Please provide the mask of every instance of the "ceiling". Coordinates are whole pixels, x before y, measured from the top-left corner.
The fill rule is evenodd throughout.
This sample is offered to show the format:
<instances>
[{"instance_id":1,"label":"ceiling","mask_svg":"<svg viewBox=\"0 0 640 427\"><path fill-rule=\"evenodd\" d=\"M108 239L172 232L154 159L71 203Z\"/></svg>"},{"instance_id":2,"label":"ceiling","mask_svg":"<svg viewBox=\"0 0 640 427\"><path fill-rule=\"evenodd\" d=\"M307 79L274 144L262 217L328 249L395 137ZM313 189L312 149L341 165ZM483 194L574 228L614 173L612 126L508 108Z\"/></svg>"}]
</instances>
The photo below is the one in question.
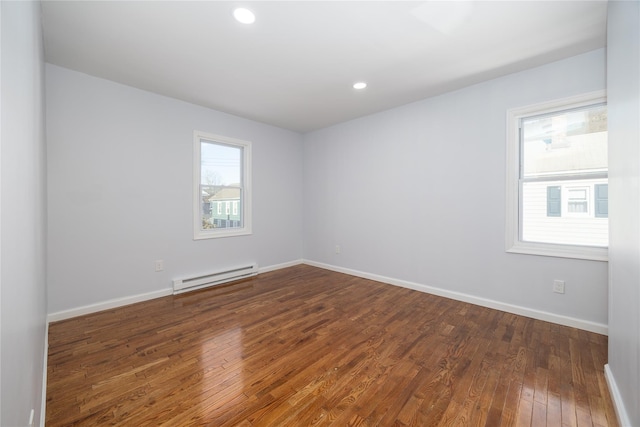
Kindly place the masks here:
<instances>
[{"instance_id":1,"label":"ceiling","mask_svg":"<svg viewBox=\"0 0 640 427\"><path fill-rule=\"evenodd\" d=\"M43 21L46 62L225 112L299 132L306 132L464 87L475 83L604 47L606 42L607 1L432 1L419 1L54 1L43 1ZM255 24L247 25L235 21L231 13L238 6L247 7L256 14ZM356 90L351 86L358 81L368 82L366 90Z\"/></svg>"}]
</instances>

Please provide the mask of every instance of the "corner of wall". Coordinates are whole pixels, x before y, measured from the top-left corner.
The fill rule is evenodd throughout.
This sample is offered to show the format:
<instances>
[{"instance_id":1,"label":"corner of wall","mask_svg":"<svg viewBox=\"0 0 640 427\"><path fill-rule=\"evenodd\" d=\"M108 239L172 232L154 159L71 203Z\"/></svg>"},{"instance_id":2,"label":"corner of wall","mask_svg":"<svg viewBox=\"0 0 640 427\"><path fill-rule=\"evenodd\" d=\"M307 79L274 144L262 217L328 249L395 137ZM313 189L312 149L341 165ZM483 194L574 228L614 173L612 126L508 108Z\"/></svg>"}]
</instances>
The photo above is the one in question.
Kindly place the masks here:
<instances>
[{"instance_id":1,"label":"corner of wall","mask_svg":"<svg viewBox=\"0 0 640 427\"><path fill-rule=\"evenodd\" d=\"M615 408L618 421L621 427L633 427L631 423L630 418L627 411L623 401L622 396L618 387L614 376L608 364L606 364L604 368L605 376L606 380Z\"/></svg>"}]
</instances>

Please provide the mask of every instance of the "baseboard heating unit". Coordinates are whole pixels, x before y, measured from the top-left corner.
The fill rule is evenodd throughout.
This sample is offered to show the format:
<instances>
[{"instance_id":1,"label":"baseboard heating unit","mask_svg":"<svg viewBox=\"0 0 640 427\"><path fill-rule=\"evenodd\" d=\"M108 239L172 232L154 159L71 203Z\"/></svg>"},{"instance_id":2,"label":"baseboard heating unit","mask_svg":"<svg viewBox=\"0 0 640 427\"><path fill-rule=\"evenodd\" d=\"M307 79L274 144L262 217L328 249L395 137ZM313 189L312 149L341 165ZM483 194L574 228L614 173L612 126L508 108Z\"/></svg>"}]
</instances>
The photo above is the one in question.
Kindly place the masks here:
<instances>
[{"instance_id":1,"label":"baseboard heating unit","mask_svg":"<svg viewBox=\"0 0 640 427\"><path fill-rule=\"evenodd\" d=\"M174 295L178 294L234 281L258 275L258 265L255 263L245 265L228 269L213 273L186 278L173 280L173 293Z\"/></svg>"}]
</instances>

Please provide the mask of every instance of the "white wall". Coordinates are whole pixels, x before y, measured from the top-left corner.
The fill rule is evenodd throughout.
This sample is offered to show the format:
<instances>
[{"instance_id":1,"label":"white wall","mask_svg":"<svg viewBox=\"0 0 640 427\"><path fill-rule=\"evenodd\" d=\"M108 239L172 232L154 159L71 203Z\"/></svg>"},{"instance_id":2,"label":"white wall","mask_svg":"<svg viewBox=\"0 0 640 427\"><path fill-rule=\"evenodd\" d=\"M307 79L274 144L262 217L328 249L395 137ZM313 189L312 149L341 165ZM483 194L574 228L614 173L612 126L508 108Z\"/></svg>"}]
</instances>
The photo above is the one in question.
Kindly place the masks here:
<instances>
[{"instance_id":1,"label":"white wall","mask_svg":"<svg viewBox=\"0 0 640 427\"><path fill-rule=\"evenodd\" d=\"M1 15L1 138L0 159L1 181L0 200L1 212L0 287L2 295L1 304L1 411L0 426L24 426L28 424L31 409L35 409L35 424L39 423L41 404L46 323L45 243L46 235L45 147L44 126L44 67L39 2L0 2Z\"/></svg>"},{"instance_id":2,"label":"white wall","mask_svg":"<svg viewBox=\"0 0 640 427\"><path fill-rule=\"evenodd\" d=\"M609 353L608 377L624 426L640 426L640 176L640 2L609 1L608 10L608 46L607 57L608 71L607 78L609 115L610 227Z\"/></svg>"},{"instance_id":3,"label":"white wall","mask_svg":"<svg viewBox=\"0 0 640 427\"><path fill-rule=\"evenodd\" d=\"M506 253L504 245L506 111L512 108L602 89L605 85L605 50L598 50L572 58L472 86L464 89L313 132L304 136L305 217L304 248L305 258L318 263L437 288L463 295L566 317L606 331L607 315L607 263ZM562 295L551 292L553 279L566 280L566 293ZM335 254L335 245L341 245L341 254Z\"/></svg>"},{"instance_id":4,"label":"white wall","mask_svg":"<svg viewBox=\"0 0 640 427\"><path fill-rule=\"evenodd\" d=\"M173 279L253 261L264 267L299 260L302 254L302 148L299 134L168 98L47 64L47 101L49 237L49 314L121 298L167 290ZM253 164L253 234L249 236L194 241L192 229L192 150L194 129L252 142ZM154 272L154 260L164 259L165 272Z\"/></svg>"}]
</instances>

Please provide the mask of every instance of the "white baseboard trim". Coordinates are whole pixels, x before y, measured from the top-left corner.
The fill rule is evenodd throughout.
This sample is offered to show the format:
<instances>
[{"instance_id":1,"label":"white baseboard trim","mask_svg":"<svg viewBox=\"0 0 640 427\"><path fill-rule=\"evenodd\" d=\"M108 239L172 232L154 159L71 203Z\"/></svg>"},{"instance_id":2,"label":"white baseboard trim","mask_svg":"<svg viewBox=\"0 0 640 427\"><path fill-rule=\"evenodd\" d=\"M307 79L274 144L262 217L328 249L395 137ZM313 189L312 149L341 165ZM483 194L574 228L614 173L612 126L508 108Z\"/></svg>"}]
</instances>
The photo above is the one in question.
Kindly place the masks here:
<instances>
[{"instance_id":1,"label":"white baseboard trim","mask_svg":"<svg viewBox=\"0 0 640 427\"><path fill-rule=\"evenodd\" d=\"M298 265L302 264L305 262L301 259L300 259L288 262L274 265L265 267L259 267L259 273L264 273L273 271Z\"/></svg>"},{"instance_id":2,"label":"white baseboard trim","mask_svg":"<svg viewBox=\"0 0 640 427\"><path fill-rule=\"evenodd\" d=\"M171 295L173 291L172 287L161 290L113 299L71 309L61 311L48 314L47 319L48 322L55 322L101 311L116 308L135 303ZM264 273L301 264L304 262L300 259L284 263L259 268L259 273Z\"/></svg>"},{"instance_id":3,"label":"white baseboard trim","mask_svg":"<svg viewBox=\"0 0 640 427\"><path fill-rule=\"evenodd\" d=\"M173 289L171 288L167 288L162 290L113 299L75 308L52 313L48 315L48 322L54 322L106 310L153 299L165 296L172 295Z\"/></svg>"},{"instance_id":4,"label":"white baseboard trim","mask_svg":"<svg viewBox=\"0 0 640 427\"><path fill-rule=\"evenodd\" d=\"M419 291L477 305L532 318L588 331L604 335L608 335L608 325L589 321L556 314L488 299L467 294L398 279L391 278L332 265L304 259L304 263L313 266L346 274Z\"/></svg>"},{"instance_id":5,"label":"white baseboard trim","mask_svg":"<svg viewBox=\"0 0 640 427\"><path fill-rule=\"evenodd\" d=\"M45 427L46 411L46 394L47 388L48 356L48 342L49 322L47 322L45 326L45 336L43 356L43 375L41 395L41 404L39 418L40 419L39 426L41 427Z\"/></svg>"},{"instance_id":6,"label":"white baseboard trim","mask_svg":"<svg viewBox=\"0 0 640 427\"><path fill-rule=\"evenodd\" d=\"M604 367L605 378L609 389L618 419L618 423L619 423L621 427L633 427L630 420L628 413L626 410L621 394L614 377L608 363Z\"/></svg>"}]
</instances>

